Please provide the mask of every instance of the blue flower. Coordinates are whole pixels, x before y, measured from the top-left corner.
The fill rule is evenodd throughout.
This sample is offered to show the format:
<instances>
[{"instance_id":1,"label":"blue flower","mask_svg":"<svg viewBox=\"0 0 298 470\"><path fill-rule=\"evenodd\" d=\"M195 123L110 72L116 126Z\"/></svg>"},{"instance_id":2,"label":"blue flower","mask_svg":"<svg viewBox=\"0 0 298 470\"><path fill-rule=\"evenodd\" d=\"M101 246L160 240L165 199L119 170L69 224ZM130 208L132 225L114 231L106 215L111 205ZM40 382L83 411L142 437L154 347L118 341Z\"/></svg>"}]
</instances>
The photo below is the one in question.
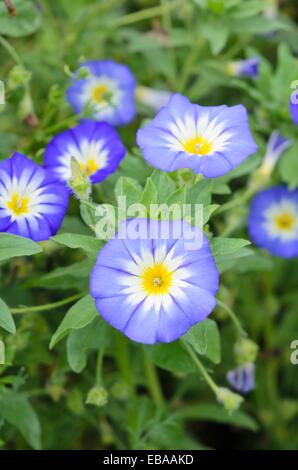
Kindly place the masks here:
<instances>
[{"instance_id":1,"label":"blue flower","mask_svg":"<svg viewBox=\"0 0 298 470\"><path fill-rule=\"evenodd\" d=\"M291 97L290 103L289 105L291 117L295 125L298 126L298 102L296 102L297 98L296 97L295 101L293 97Z\"/></svg>"},{"instance_id":2,"label":"blue flower","mask_svg":"<svg viewBox=\"0 0 298 470\"><path fill-rule=\"evenodd\" d=\"M146 126L137 132L137 142L141 149L144 157L151 165L168 172L181 168L190 168L196 173L200 173L209 178L221 176L230 171L244 161L247 157L256 152L257 148L249 129L247 113L245 107L241 105L230 107L224 105L215 107L205 107L193 104L184 96L176 94L171 97L167 106L160 110L154 119Z\"/></svg>"},{"instance_id":3,"label":"blue flower","mask_svg":"<svg viewBox=\"0 0 298 470\"><path fill-rule=\"evenodd\" d=\"M277 131L273 131L268 141L265 155L263 159L262 164L260 168L261 173L265 175L270 175L280 157L287 148L291 145L291 141L283 136Z\"/></svg>"},{"instance_id":4,"label":"blue flower","mask_svg":"<svg viewBox=\"0 0 298 470\"><path fill-rule=\"evenodd\" d=\"M91 106L93 114L92 119L99 121L105 121L115 126L119 126L124 125L132 121L135 115L135 96L136 81L129 68L123 64L118 64L111 60L95 60L82 63L81 66L88 69L90 75L85 78L75 78L72 82L66 93L67 98L75 113L81 113L87 105Z\"/></svg>"},{"instance_id":5,"label":"blue flower","mask_svg":"<svg viewBox=\"0 0 298 470\"><path fill-rule=\"evenodd\" d=\"M66 212L68 203L68 191L64 186L57 182L45 170L23 155L17 152L10 158L0 162L0 231L23 236L36 241L42 241L48 239L57 232L62 222Z\"/></svg>"},{"instance_id":6,"label":"blue flower","mask_svg":"<svg viewBox=\"0 0 298 470\"><path fill-rule=\"evenodd\" d=\"M244 60L232 62L228 67L228 71L230 74L234 76L245 77L257 78L259 75L260 60L257 56L252 58Z\"/></svg>"},{"instance_id":7,"label":"blue flower","mask_svg":"<svg viewBox=\"0 0 298 470\"><path fill-rule=\"evenodd\" d=\"M219 284L219 274L210 250L209 242L200 229L192 227L186 222L174 221L170 222L141 219L132 219L121 223L118 234L105 245L98 255L96 263L91 274L90 287L91 296L95 299L96 307L104 319L131 339L142 343L171 342L183 335L192 325L203 320L216 305L215 295ZM202 241L196 249L186 250L186 240L190 240L192 234ZM139 236L134 236L133 226Z\"/></svg>"},{"instance_id":8,"label":"blue flower","mask_svg":"<svg viewBox=\"0 0 298 470\"><path fill-rule=\"evenodd\" d=\"M269 251L274 255L285 258L289 258L298 256L298 189L290 191L284 186L280 186L264 190L258 193L252 201L248 223L249 233L251 238L256 245Z\"/></svg>"},{"instance_id":9,"label":"blue flower","mask_svg":"<svg viewBox=\"0 0 298 470\"><path fill-rule=\"evenodd\" d=\"M228 382L235 390L244 394L248 393L255 388L255 365L252 363L247 363L246 365L240 366L233 370L228 372L226 377Z\"/></svg>"},{"instance_id":10,"label":"blue flower","mask_svg":"<svg viewBox=\"0 0 298 470\"><path fill-rule=\"evenodd\" d=\"M71 129L63 132L55 136L49 143L46 148L44 156L44 166L53 173L58 180L67 183L71 176L71 157L74 157L78 162L82 170L85 171L90 178L92 183L97 183L103 180L116 170L124 156L126 151L117 133L113 127L107 123L103 122L98 123L93 121L86 121Z\"/></svg>"}]
</instances>

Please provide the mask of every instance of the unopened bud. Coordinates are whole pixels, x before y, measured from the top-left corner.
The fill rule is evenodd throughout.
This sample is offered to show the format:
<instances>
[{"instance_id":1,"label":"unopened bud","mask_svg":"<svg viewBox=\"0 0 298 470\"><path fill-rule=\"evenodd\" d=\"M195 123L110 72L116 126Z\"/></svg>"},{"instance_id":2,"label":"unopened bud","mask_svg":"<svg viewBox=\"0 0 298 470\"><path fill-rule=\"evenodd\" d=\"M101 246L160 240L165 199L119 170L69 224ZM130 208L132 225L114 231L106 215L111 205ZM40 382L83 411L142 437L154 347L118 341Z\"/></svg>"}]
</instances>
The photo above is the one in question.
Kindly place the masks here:
<instances>
[{"instance_id":1,"label":"unopened bud","mask_svg":"<svg viewBox=\"0 0 298 470\"><path fill-rule=\"evenodd\" d=\"M243 365L249 363L254 363L256 359L258 352L258 345L253 341L248 338L240 338L235 344L234 348L234 352L237 364L239 365Z\"/></svg>"},{"instance_id":2,"label":"unopened bud","mask_svg":"<svg viewBox=\"0 0 298 470\"><path fill-rule=\"evenodd\" d=\"M233 392L229 389L224 387L218 387L216 395L218 400L224 407L229 414L231 414L238 409L243 401L243 397Z\"/></svg>"},{"instance_id":3,"label":"unopened bud","mask_svg":"<svg viewBox=\"0 0 298 470\"><path fill-rule=\"evenodd\" d=\"M79 200L88 200L91 192L91 185L89 176L83 171L78 162L74 157L71 157L71 177L68 182L69 187L73 190L74 194L78 197Z\"/></svg>"},{"instance_id":4,"label":"unopened bud","mask_svg":"<svg viewBox=\"0 0 298 470\"><path fill-rule=\"evenodd\" d=\"M104 387L100 386L94 386L88 393L86 400L86 404L90 404L94 405L98 407L102 407L106 405L108 401L108 395L107 391Z\"/></svg>"},{"instance_id":5,"label":"unopened bud","mask_svg":"<svg viewBox=\"0 0 298 470\"><path fill-rule=\"evenodd\" d=\"M11 70L8 76L7 89L9 90L13 90L20 86L21 86L28 82L31 78L31 72L26 69L21 65L15 65Z\"/></svg>"}]
</instances>

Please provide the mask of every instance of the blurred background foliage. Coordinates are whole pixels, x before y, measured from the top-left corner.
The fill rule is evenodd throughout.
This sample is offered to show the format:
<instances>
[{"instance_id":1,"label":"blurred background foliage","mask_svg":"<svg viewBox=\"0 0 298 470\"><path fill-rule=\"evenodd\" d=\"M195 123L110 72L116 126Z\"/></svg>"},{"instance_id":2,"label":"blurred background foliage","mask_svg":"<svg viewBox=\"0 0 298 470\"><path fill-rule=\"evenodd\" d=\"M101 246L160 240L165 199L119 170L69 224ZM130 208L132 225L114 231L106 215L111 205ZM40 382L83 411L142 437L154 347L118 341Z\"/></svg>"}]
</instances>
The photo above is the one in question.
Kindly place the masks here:
<instances>
[{"instance_id":1,"label":"blurred background foliage","mask_svg":"<svg viewBox=\"0 0 298 470\"><path fill-rule=\"evenodd\" d=\"M41 448L46 449L202 449L206 448L261 449L298 449L298 368L290 363L290 342L298 337L298 262L275 259L255 248L241 254L241 258L228 251L222 260L221 297L234 311L251 337L260 347L256 368L256 389L247 397L241 409L230 415L217 403L177 343L151 348L131 343L116 331L107 327L99 317L88 317L89 304L79 304L77 315L84 315L80 325L60 325L68 306L62 305L66 298L76 298L88 292L89 273L94 260L94 250L74 249L51 241L43 244L43 252L30 257L13 257L8 260L0 253L0 294L13 313L17 331L14 336L12 324L0 330L0 338L5 345L6 364L0 367L0 446L5 449ZM68 78L83 59L110 58L129 65L140 85L183 93L193 101L205 105L234 104L243 103L248 109L254 136L260 147L258 153L239 168L217 180L213 190L213 203L221 204L240 195L259 164L271 131L277 129L294 143L282 158L270 180L270 184L284 182L293 188L298 186L298 135L288 111L291 83L298 78L298 7L296 1L246 0L58 0L13 0L18 16L9 18L4 2L0 2L0 78L5 84L6 104L0 107L0 159L6 159L16 148L41 163L45 144L56 133L77 122L63 96ZM95 189L94 197L97 202L114 201L114 186L121 175L135 178L143 188L152 170L140 157L135 141L135 133L143 121L153 116L155 112L138 101L138 115L134 122L118 131L130 152L116 174ZM223 310L218 307L212 315L219 328L220 336L212 339L204 352L204 362L218 383L225 384L225 374L235 366L233 347L236 338L234 328ZM247 239L246 225L247 205L243 204L209 221L210 229L218 235L231 231L236 236ZM226 72L230 61L240 60L257 55L261 62L259 78L253 80L229 76ZM78 201L72 200L61 233L91 234L78 216ZM17 311L20 305L40 306L58 302L58 306L44 311ZM48 348L52 336L52 350Z\"/></svg>"}]
</instances>

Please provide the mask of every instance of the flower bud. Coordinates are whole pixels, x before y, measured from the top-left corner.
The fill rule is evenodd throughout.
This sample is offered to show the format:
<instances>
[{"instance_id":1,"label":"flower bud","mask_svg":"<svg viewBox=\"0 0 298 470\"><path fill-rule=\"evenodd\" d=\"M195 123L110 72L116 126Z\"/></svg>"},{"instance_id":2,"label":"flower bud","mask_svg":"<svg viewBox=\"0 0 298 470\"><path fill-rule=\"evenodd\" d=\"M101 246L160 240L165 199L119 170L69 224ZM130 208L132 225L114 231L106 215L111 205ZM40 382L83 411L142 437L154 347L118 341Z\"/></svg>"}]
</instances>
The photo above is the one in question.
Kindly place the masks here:
<instances>
[{"instance_id":1,"label":"flower bud","mask_svg":"<svg viewBox=\"0 0 298 470\"><path fill-rule=\"evenodd\" d=\"M31 72L27 70L21 65L15 65L11 70L8 76L7 89L9 90L13 90L22 85L23 85L28 82L31 78Z\"/></svg>"},{"instance_id":2,"label":"flower bud","mask_svg":"<svg viewBox=\"0 0 298 470\"><path fill-rule=\"evenodd\" d=\"M157 111L161 109L162 107L166 106L171 96L170 92L163 90L158 90L148 87L142 86L138 86L136 90L136 98L143 104Z\"/></svg>"},{"instance_id":3,"label":"flower bud","mask_svg":"<svg viewBox=\"0 0 298 470\"><path fill-rule=\"evenodd\" d=\"M69 187L73 190L74 194L77 196L79 200L88 200L90 196L91 190L90 178L81 168L77 160L73 157L71 157L71 173L72 175L68 182Z\"/></svg>"},{"instance_id":4,"label":"flower bud","mask_svg":"<svg viewBox=\"0 0 298 470\"><path fill-rule=\"evenodd\" d=\"M236 358L237 364L242 365L255 362L258 353L258 349L259 349L257 344L248 338L240 338L235 344L234 349L234 353Z\"/></svg>"},{"instance_id":5,"label":"flower bud","mask_svg":"<svg viewBox=\"0 0 298 470\"><path fill-rule=\"evenodd\" d=\"M257 78L259 74L259 69L260 61L258 57L254 57L249 59L238 61L231 62L227 65L226 70L227 75L235 77L244 77Z\"/></svg>"},{"instance_id":6,"label":"flower bud","mask_svg":"<svg viewBox=\"0 0 298 470\"><path fill-rule=\"evenodd\" d=\"M90 404L94 405L98 407L102 407L106 405L108 401L108 395L107 391L104 387L100 386L94 386L93 388L89 390L86 400L86 404Z\"/></svg>"},{"instance_id":7,"label":"flower bud","mask_svg":"<svg viewBox=\"0 0 298 470\"><path fill-rule=\"evenodd\" d=\"M255 367L254 363L247 363L246 365L240 366L235 369L228 372L226 377L229 384L237 391L241 393L246 394L255 388Z\"/></svg>"},{"instance_id":8,"label":"flower bud","mask_svg":"<svg viewBox=\"0 0 298 470\"><path fill-rule=\"evenodd\" d=\"M216 395L218 400L224 407L229 414L231 414L238 409L243 401L243 397L233 392L227 388L223 387L218 387Z\"/></svg>"}]
</instances>

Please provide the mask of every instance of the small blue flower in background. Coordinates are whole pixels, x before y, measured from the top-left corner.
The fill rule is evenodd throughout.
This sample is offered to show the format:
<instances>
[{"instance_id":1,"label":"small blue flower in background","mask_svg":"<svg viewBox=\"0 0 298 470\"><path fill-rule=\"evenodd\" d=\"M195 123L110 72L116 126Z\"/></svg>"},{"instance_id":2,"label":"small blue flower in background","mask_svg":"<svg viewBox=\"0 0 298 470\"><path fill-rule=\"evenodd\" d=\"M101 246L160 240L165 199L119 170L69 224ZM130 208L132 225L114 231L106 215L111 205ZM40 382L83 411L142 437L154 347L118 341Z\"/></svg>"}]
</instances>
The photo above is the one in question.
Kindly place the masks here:
<instances>
[{"instance_id":1,"label":"small blue flower in background","mask_svg":"<svg viewBox=\"0 0 298 470\"><path fill-rule=\"evenodd\" d=\"M243 77L257 78L259 75L260 60L257 56L252 58L240 61L236 61L229 64L227 70L229 75Z\"/></svg>"},{"instance_id":2,"label":"small blue flower in background","mask_svg":"<svg viewBox=\"0 0 298 470\"><path fill-rule=\"evenodd\" d=\"M284 137L277 131L273 131L268 141L265 155L263 159L262 164L260 168L260 172L265 175L270 175L272 172L276 164L280 157L286 149L288 149L291 144L290 140Z\"/></svg>"},{"instance_id":3,"label":"small blue flower in background","mask_svg":"<svg viewBox=\"0 0 298 470\"><path fill-rule=\"evenodd\" d=\"M248 223L248 228L251 239L258 246L267 250L274 255L285 258L289 258L298 256L298 189L290 191L284 186L280 186L264 190L258 193L252 201Z\"/></svg>"},{"instance_id":4,"label":"small blue flower in background","mask_svg":"<svg viewBox=\"0 0 298 470\"><path fill-rule=\"evenodd\" d=\"M233 370L228 372L226 377L229 384L237 391L245 394L251 391L255 388L255 365L252 363L247 363L246 365L240 366Z\"/></svg>"},{"instance_id":5,"label":"small blue flower in background","mask_svg":"<svg viewBox=\"0 0 298 470\"><path fill-rule=\"evenodd\" d=\"M104 319L131 339L138 342L150 344L158 342L171 342L183 335L192 325L203 320L216 305L215 295L219 284L219 274L211 252L208 240L198 228L191 227L187 222L174 221L170 222L141 219L133 219L121 223L118 234L105 245L98 255L90 280L90 292L95 301L97 309ZM202 240L199 248L192 250L185 250L185 242L194 231L196 236L200 236ZM132 226L138 226L137 232L143 234L138 239L124 235L130 231ZM182 236L174 237L182 228Z\"/></svg>"},{"instance_id":6,"label":"small blue flower in background","mask_svg":"<svg viewBox=\"0 0 298 470\"><path fill-rule=\"evenodd\" d=\"M132 121L135 115L135 95L136 81L130 70L126 65L116 63L111 60L94 60L82 63L81 66L89 70L90 75L85 78L75 78L72 82L66 93L67 98L75 113L81 113L87 105L90 105L92 110L92 119L99 121L105 121L115 126L122 126Z\"/></svg>"},{"instance_id":7,"label":"small blue flower in background","mask_svg":"<svg viewBox=\"0 0 298 470\"><path fill-rule=\"evenodd\" d=\"M74 157L78 162L82 170L86 172L92 183L97 183L103 180L116 170L119 164L125 155L126 151L117 133L113 127L107 123L90 121L85 121L73 128L65 131L55 136L47 145L44 156L44 167L52 172L52 173L59 181L67 183L71 177L71 157Z\"/></svg>"},{"instance_id":8,"label":"small blue flower in background","mask_svg":"<svg viewBox=\"0 0 298 470\"><path fill-rule=\"evenodd\" d=\"M293 97L291 97L289 106L290 110L291 117L295 125L298 126L298 102L295 101Z\"/></svg>"},{"instance_id":9,"label":"small blue flower in background","mask_svg":"<svg viewBox=\"0 0 298 470\"><path fill-rule=\"evenodd\" d=\"M209 178L221 176L230 171L241 163L258 149L254 141L249 128L247 112L244 106L240 105L229 107L225 105L213 107L205 107L193 104L185 97L178 94L173 94L166 107L162 108L151 122L137 133L137 142L142 151L144 158L153 166L168 172L181 168L190 168L196 173L200 173Z\"/></svg>"},{"instance_id":10,"label":"small blue flower in background","mask_svg":"<svg viewBox=\"0 0 298 470\"><path fill-rule=\"evenodd\" d=\"M12 157L0 163L0 231L14 234L30 238L35 241L42 241L48 239L57 232L62 222L66 212L68 204L68 192L64 185L58 183L42 168L22 154L15 152Z\"/></svg>"}]
</instances>

